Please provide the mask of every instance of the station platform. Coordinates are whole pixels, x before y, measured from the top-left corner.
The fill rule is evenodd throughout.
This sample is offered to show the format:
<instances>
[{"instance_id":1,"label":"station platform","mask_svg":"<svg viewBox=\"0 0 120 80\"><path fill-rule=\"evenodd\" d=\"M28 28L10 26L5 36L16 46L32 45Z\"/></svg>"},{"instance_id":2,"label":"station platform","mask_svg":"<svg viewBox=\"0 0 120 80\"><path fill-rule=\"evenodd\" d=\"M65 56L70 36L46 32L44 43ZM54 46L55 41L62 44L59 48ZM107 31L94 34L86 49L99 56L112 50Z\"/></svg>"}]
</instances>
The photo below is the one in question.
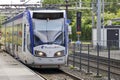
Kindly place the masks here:
<instances>
[{"instance_id":1,"label":"station platform","mask_svg":"<svg viewBox=\"0 0 120 80\"><path fill-rule=\"evenodd\" d=\"M43 78L39 76L34 72L18 61L8 54L2 51L0 51L0 80L45 80Z\"/></svg>"}]
</instances>

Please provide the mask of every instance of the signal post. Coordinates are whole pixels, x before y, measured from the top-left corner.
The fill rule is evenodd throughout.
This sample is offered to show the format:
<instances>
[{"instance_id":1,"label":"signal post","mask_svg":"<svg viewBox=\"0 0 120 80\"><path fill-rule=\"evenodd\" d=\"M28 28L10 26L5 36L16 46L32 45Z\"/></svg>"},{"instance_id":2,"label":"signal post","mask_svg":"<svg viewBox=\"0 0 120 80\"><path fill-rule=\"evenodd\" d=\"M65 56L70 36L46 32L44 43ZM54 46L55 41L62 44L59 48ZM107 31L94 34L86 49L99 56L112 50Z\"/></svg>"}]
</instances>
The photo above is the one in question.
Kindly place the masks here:
<instances>
[{"instance_id":1,"label":"signal post","mask_svg":"<svg viewBox=\"0 0 120 80\"><path fill-rule=\"evenodd\" d=\"M79 52L80 51L79 53L80 55L79 63L80 61L79 69L81 70L82 69L81 60L81 50L82 48L80 40L81 30L81 17L82 13L81 12L77 12L77 16L76 21L77 25L76 26L76 33L78 37L78 41L76 42L76 46Z\"/></svg>"},{"instance_id":2,"label":"signal post","mask_svg":"<svg viewBox=\"0 0 120 80\"><path fill-rule=\"evenodd\" d=\"M77 26L76 30L76 34L78 35L78 41L80 41L81 29L81 17L82 13L81 12L77 12L77 17L76 21L77 23L76 28Z\"/></svg>"}]
</instances>

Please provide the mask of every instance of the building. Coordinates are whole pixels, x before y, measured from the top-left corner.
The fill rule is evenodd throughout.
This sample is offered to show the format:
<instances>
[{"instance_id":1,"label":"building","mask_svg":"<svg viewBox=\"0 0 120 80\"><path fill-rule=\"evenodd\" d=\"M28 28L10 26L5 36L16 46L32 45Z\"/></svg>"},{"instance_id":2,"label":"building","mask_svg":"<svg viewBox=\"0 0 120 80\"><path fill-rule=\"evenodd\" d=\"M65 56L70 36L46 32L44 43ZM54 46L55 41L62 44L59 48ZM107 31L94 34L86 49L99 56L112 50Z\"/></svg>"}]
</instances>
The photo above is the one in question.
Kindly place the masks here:
<instances>
[{"instance_id":1,"label":"building","mask_svg":"<svg viewBox=\"0 0 120 80\"><path fill-rule=\"evenodd\" d=\"M120 25L110 25L108 26L103 27L105 28L101 28L101 40L100 44L102 47L106 47L110 45L112 47L110 48L120 49ZM93 45L96 46L97 44L97 28L93 28L92 31L92 35Z\"/></svg>"}]
</instances>

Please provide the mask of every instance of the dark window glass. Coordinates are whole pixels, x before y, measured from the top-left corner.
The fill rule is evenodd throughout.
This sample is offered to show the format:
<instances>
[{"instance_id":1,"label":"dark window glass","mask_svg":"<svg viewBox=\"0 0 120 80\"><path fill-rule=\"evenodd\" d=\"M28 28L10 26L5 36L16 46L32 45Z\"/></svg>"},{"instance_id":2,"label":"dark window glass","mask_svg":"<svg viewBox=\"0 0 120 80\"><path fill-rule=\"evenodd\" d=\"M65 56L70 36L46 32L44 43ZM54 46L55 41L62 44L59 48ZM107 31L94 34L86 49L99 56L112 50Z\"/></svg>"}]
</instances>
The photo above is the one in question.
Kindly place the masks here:
<instances>
[{"instance_id":1,"label":"dark window glass","mask_svg":"<svg viewBox=\"0 0 120 80\"><path fill-rule=\"evenodd\" d=\"M63 18L63 13L33 13L33 18L36 19L56 19Z\"/></svg>"},{"instance_id":2,"label":"dark window glass","mask_svg":"<svg viewBox=\"0 0 120 80\"><path fill-rule=\"evenodd\" d=\"M26 51L25 46L26 42L25 44L26 38L25 39L26 35L26 24L24 24L24 42L23 47L23 51Z\"/></svg>"},{"instance_id":3,"label":"dark window glass","mask_svg":"<svg viewBox=\"0 0 120 80\"><path fill-rule=\"evenodd\" d=\"M43 44L43 43L38 37L34 35L34 46L37 46Z\"/></svg>"},{"instance_id":4,"label":"dark window glass","mask_svg":"<svg viewBox=\"0 0 120 80\"><path fill-rule=\"evenodd\" d=\"M55 39L54 43L56 44L63 45L64 47L63 35L63 33L61 34Z\"/></svg>"}]
</instances>

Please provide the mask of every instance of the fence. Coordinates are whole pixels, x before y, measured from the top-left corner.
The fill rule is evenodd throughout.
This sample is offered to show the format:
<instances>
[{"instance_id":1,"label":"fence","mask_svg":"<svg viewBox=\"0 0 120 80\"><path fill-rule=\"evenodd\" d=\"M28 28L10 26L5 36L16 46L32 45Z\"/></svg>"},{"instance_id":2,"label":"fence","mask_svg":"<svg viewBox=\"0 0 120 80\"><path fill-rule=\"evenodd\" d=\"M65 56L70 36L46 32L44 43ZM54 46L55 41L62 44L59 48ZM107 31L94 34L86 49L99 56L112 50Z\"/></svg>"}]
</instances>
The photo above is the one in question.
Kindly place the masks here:
<instances>
[{"instance_id":1,"label":"fence","mask_svg":"<svg viewBox=\"0 0 120 80\"><path fill-rule=\"evenodd\" d=\"M96 76L101 76L109 78L107 79L109 80L113 79L116 80L120 80L120 51L118 45L116 46L115 47L116 43L115 41L109 41L108 43L107 41L107 46L104 46L100 44L92 45L94 44L86 44L80 43L82 44L70 43L69 46L69 56L68 65L73 65L73 67L77 67L80 69L78 70L83 70L83 68L86 72L87 73L96 73ZM101 42L102 44L105 42Z\"/></svg>"}]
</instances>

